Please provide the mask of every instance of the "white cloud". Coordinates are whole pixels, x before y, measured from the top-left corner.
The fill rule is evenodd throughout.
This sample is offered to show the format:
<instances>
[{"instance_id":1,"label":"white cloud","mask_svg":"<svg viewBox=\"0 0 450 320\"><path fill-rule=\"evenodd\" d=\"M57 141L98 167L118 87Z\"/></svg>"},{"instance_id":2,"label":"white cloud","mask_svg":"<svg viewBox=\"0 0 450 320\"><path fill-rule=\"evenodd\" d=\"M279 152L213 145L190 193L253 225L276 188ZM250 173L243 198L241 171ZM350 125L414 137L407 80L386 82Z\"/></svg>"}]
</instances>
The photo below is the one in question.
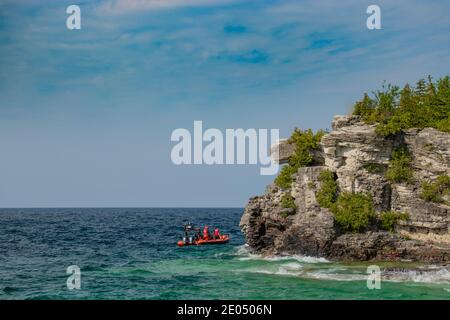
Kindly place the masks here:
<instances>
[{"instance_id":1,"label":"white cloud","mask_svg":"<svg viewBox=\"0 0 450 320\"><path fill-rule=\"evenodd\" d=\"M140 11L145 11L165 9L180 7L206 6L210 6L226 4L235 2L238 0L108 0L100 5L100 9L103 13L116 14L126 13Z\"/></svg>"}]
</instances>

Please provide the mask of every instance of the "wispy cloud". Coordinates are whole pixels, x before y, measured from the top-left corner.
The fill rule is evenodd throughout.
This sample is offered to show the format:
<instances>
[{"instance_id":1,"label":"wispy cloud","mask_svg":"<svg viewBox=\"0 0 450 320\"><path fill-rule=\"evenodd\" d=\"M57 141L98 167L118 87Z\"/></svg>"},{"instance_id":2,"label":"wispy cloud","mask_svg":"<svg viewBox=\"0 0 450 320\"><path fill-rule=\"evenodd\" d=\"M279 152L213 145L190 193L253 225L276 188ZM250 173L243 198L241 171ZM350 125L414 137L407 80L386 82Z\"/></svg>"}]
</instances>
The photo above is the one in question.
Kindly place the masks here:
<instances>
[{"instance_id":1,"label":"wispy cloud","mask_svg":"<svg viewBox=\"0 0 450 320\"><path fill-rule=\"evenodd\" d=\"M15 21L14 39L1 45L3 59L0 86L17 93L27 90L49 93L50 88L54 92L86 87L86 91L94 90L92 83L105 90L131 92L143 89L154 97L171 96L176 91L185 96L209 99L205 92L211 95L251 90L271 90L301 83L315 81L324 74L354 71L400 64L424 54L433 55L427 48L432 48L436 52L448 52L449 48L446 35L436 31L448 27L448 22L440 18L447 12L441 3L435 2L425 18L413 8L425 9L420 3L409 6L402 0L403 5L382 3L384 30L372 32L365 30L365 5L358 0L351 0L338 3L328 0L318 2L310 0L296 1L179 0L105 0L82 5L83 29L79 32L68 32L60 15L65 13L55 1L52 6L42 6L36 16L21 16L17 13L4 19L9 26ZM418 24L408 23L409 30L400 22L413 17ZM97 9L128 14L109 16ZM12 27L4 27L0 34L10 35ZM432 15L436 16L436 23L428 25ZM209 10L197 10L207 6ZM179 12L176 8L186 8Z\"/></svg>"},{"instance_id":2,"label":"wispy cloud","mask_svg":"<svg viewBox=\"0 0 450 320\"><path fill-rule=\"evenodd\" d=\"M233 3L239 0L105 0L100 6L100 11L104 13L117 14L121 14L139 11L145 11L185 7L211 6L227 4Z\"/></svg>"},{"instance_id":3,"label":"wispy cloud","mask_svg":"<svg viewBox=\"0 0 450 320\"><path fill-rule=\"evenodd\" d=\"M255 49L252 50L243 52L234 53L230 52L223 52L217 55L216 58L220 60L227 60L232 62L241 63L259 64L268 62L269 58L269 55L265 52Z\"/></svg>"}]
</instances>

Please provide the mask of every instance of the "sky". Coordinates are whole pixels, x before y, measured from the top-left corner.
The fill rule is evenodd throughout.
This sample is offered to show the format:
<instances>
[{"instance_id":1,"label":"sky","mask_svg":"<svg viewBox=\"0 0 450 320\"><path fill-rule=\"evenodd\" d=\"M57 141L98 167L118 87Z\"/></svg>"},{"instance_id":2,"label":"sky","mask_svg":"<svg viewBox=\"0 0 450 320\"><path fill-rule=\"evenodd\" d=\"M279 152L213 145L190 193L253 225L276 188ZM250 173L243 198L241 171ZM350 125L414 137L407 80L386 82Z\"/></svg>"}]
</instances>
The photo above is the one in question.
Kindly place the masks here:
<instances>
[{"instance_id":1,"label":"sky","mask_svg":"<svg viewBox=\"0 0 450 320\"><path fill-rule=\"evenodd\" d=\"M260 176L259 165L174 165L170 156L174 143L170 141L172 131L178 128L193 130L193 121L202 120L204 128L279 128L281 137L287 137L294 128L328 129L334 115L348 113L354 103L366 92L378 89L384 81L400 85L412 83L428 75L438 78L450 73L450 6L448 0L423 1L305 0L268 1L214 0L129 0L65 1L1 0L0 5L0 207L244 207L249 197L262 193L275 176ZM381 30L370 30L366 28L367 6L375 4L381 8ZM81 30L68 30L66 8L74 3L81 8Z\"/></svg>"}]
</instances>

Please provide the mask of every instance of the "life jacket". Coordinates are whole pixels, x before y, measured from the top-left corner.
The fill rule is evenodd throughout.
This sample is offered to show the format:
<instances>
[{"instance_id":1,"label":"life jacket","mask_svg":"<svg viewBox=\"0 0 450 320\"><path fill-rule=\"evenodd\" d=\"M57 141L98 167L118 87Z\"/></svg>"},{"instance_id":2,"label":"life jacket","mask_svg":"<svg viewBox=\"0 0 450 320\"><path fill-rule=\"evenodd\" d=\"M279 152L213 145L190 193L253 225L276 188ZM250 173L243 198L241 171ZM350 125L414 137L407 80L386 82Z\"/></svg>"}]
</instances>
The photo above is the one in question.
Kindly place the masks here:
<instances>
[{"instance_id":1,"label":"life jacket","mask_svg":"<svg viewBox=\"0 0 450 320\"><path fill-rule=\"evenodd\" d=\"M220 232L218 228L217 227L214 231L214 235L216 236L220 236Z\"/></svg>"},{"instance_id":2,"label":"life jacket","mask_svg":"<svg viewBox=\"0 0 450 320\"><path fill-rule=\"evenodd\" d=\"M205 227L203 230L203 235L204 237L208 237L209 235L209 231L208 227Z\"/></svg>"}]
</instances>

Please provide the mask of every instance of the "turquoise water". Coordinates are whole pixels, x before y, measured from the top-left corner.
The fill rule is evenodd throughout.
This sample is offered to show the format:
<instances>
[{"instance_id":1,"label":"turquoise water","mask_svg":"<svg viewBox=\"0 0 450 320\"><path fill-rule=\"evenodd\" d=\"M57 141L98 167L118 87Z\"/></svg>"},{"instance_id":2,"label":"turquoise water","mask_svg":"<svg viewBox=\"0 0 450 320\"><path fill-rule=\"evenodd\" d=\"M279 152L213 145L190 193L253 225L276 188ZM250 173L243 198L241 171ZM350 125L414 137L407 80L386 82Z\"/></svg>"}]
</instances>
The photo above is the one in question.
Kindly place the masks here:
<instances>
[{"instance_id":1,"label":"turquoise water","mask_svg":"<svg viewBox=\"0 0 450 320\"><path fill-rule=\"evenodd\" d=\"M237 226L243 209L0 209L0 299L450 299L450 274L449 269L427 266L427 271L421 270L424 266L409 263L395 264L378 264L382 269L395 267L400 271L390 272L382 271L381 290L368 290L366 277L367 263L344 264L331 262L320 258L297 256L264 258L250 253ZM176 242L181 235L182 224L189 220L194 223L220 226L223 231L231 234L231 242L225 245L177 248ZM81 290L68 290L66 284L66 267L77 264L81 270Z\"/></svg>"}]
</instances>

